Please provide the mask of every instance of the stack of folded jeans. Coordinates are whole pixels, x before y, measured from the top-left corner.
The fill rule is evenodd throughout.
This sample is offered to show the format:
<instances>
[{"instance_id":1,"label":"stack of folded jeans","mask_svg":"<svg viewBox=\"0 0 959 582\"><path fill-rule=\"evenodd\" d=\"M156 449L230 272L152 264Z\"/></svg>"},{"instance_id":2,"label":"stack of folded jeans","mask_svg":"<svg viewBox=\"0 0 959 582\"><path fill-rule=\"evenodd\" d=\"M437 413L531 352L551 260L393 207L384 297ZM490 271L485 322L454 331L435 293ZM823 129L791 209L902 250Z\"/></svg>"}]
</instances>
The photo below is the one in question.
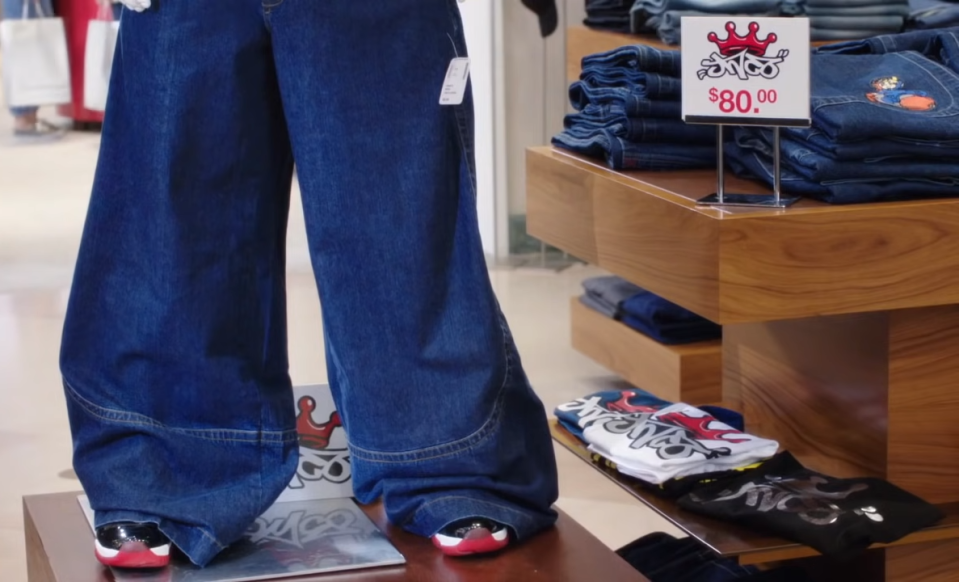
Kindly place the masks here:
<instances>
[{"instance_id":1,"label":"stack of folded jeans","mask_svg":"<svg viewBox=\"0 0 959 582\"><path fill-rule=\"evenodd\" d=\"M681 19L685 16L715 16L719 15L756 16L777 16L801 13L801 8L794 4L782 4L782 0L636 0L630 12L630 25L633 33L656 33L662 41L668 44L679 44L681 37Z\"/></svg>"},{"instance_id":2,"label":"stack of folded jeans","mask_svg":"<svg viewBox=\"0 0 959 582\"><path fill-rule=\"evenodd\" d=\"M719 420L705 411L684 403L671 404L639 389L600 392L561 405L554 411L562 425L588 445L590 451L612 462L620 473L655 485L682 478L711 473L734 471L772 457L778 451L778 443L745 433Z\"/></svg>"},{"instance_id":3,"label":"stack of folded jeans","mask_svg":"<svg viewBox=\"0 0 959 582\"><path fill-rule=\"evenodd\" d=\"M594 29L616 32L630 33L630 10L634 0L586 0L585 7L587 15L583 24Z\"/></svg>"},{"instance_id":4,"label":"stack of folded jeans","mask_svg":"<svg viewBox=\"0 0 959 582\"><path fill-rule=\"evenodd\" d=\"M783 0L783 10L794 14L799 13L809 17L810 23L811 40L818 41L861 39L871 36L894 33L901 31L910 12L909 0Z\"/></svg>"},{"instance_id":5,"label":"stack of folded jeans","mask_svg":"<svg viewBox=\"0 0 959 582\"><path fill-rule=\"evenodd\" d=\"M959 0L910 0L909 5L911 11L907 21L907 29L929 29L959 26Z\"/></svg>"},{"instance_id":6,"label":"stack of folded jeans","mask_svg":"<svg viewBox=\"0 0 959 582\"><path fill-rule=\"evenodd\" d=\"M782 130L782 191L802 195L837 204L959 196L959 28L883 36L822 47L812 57L812 128ZM741 128L733 131L733 140L726 144L727 159L733 171L742 176L757 178L771 185L774 179L770 130Z\"/></svg>"},{"instance_id":7,"label":"stack of folded jeans","mask_svg":"<svg viewBox=\"0 0 959 582\"><path fill-rule=\"evenodd\" d=\"M716 159L716 135L714 126L687 126L681 119L681 61L679 51L665 51L642 45L630 45L608 52L588 56L583 59L580 80L572 84L569 92L571 104L577 112L564 118L565 130L553 138L553 144L587 156L604 159L612 169L673 170L713 167Z\"/></svg>"},{"instance_id":8,"label":"stack of folded jeans","mask_svg":"<svg viewBox=\"0 0 959 582\"><path fill-rule=\"evenodd\" d=\"M659 296L632 284L616 276L605 276L587 279L583 283L585 293L580 298L581 303L611 318L615 319L661 343L670 345L691 343L719 339L722 334L721 326Z\"/></svg>"}]
</instances>

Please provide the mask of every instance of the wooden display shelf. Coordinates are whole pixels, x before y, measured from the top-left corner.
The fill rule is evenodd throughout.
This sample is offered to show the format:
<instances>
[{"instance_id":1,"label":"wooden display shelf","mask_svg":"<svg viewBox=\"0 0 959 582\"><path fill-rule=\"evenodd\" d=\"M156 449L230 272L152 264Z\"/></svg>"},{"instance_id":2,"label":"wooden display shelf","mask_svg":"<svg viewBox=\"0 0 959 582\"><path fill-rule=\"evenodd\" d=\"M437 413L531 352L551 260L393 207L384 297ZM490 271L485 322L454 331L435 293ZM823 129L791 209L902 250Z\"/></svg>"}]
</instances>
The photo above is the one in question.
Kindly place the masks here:
<instances>
[{"instance_id":1,"label":"wooden display shelf","mask_svg":"<svg viewBox=\"0 0 959 582\"><path fill-rule=\"evenodd\" d=\"M528 233L587 262L597 265L720 324L772 321L813 316L876 311L959 303L959 199L839 206L803 201L787 210L721 209L696 206L695 200L715 190L715 171L676 172L614 172L591 160L548 147L529 149L527 159ZM744 193L768 193L761 185L729 177L727 189Z\"/></svg>"},{"instance_id":2,"label":"wooden display shelf","mask_svg":"<svg viewBox=\"0 0 959 582\"><path fill-rule=\"evenodd\" d=\"M722 403L722 343L718 340L678 346L664 345L582 304L577 296L570 303L572 345L576 349L635 385L666 400L697 405Z\"/></svg>"},{"instance_id":3,"label":"wooden display shelf","mask_svg":"<svg viewBox=\"0 0 959 582\"><path fill-rule=\"evenodd\" d=\"M839 477L870 476L884 478L934 504L959 503L959 362L959 198L890 203L832 206L807 200L787 209L700 208L694 201L715 190L715 172L615 172L597 163L549 147L529 150L527 161L529 234L723 325L723 403L744 413L750 433L774 439L810 468ZM936 542L903 544L871 552L863 571L881 572L862 581L939 582L959 580L959 540L951 537ZM760 185L729 178L729 191L766 193Z\"/></svg>"},{"instance_id":4,"label":"wooden display shelf","mask_svg":"<svg viewBox=\"0 0 959 582\"><path fill-rule=\"evenodd\" d=\"M737 558L741 564L761 564L817 556L818 552L810 547L773 536L769 536L728 523L682 510L673 501L657 496L644 487L638 480L622 474L606 465L593 461L587 448L581 441L566 430L554 418L551 422L551 431L555 440L593 468L601 473L673 525L723 557ZM940 523L912 534L892 544L874 546L878 548L904 546L955 539L959 539L959 503L951 503L938 506L947 515Z\"/></svg>"},{"instance_id":5,"label":"wooden display shelf","mask_svg":"<svg viewBox=\"0 0 959 582\"><path fill-rule=\"evenodd\" d=\"M650 582L561 510L557 526L496 556L469 560L446 558L426 539L405 532L388 523L381 504L362 507L365 512L407 559L407 565L292 578L295 582L418 582L455 580L459 582L488 582L494 580L536 582L595 582ZM93 535L77 501L78 492L24 497L23 504L29 582L108 582L113 580L112 574L95 560L93 549Z\"/></svg>"}]
</instances>

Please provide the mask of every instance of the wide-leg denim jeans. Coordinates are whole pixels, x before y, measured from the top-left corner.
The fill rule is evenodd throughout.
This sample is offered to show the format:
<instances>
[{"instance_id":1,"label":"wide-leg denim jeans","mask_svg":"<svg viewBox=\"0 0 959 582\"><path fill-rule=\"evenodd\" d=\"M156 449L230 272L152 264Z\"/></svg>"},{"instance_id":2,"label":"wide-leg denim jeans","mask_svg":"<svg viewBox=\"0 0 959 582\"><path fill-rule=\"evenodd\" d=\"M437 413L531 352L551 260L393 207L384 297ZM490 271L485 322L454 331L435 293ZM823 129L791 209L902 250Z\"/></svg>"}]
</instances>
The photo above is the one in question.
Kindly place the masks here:
<instances>
[{"instance_id":1,"label":"wide-leg denim jeans","mask_svg":"<svg viewBox=\"0 0 959 582\"><path fill-rule=\"evenodd\" d=\"M355 494L362 503L382 497L392 522L426 537L459 517L483 516L508 524L521 540L555 522L556 466L543 405L531 389L489 281L476 222L471 99L458 106L438 105L449 60L467 53L456 0L160 0L145 13L124 13L96 176L64 330L61 361L75 446L74 466L102 524L124 520L155 522L196 563L202 565L239 536L275 500L294 474L298 454L287 352L285 241L294 161L302 191L311 255L323 308L329 378L351 445Z\"/></svg>"}]
</instances>

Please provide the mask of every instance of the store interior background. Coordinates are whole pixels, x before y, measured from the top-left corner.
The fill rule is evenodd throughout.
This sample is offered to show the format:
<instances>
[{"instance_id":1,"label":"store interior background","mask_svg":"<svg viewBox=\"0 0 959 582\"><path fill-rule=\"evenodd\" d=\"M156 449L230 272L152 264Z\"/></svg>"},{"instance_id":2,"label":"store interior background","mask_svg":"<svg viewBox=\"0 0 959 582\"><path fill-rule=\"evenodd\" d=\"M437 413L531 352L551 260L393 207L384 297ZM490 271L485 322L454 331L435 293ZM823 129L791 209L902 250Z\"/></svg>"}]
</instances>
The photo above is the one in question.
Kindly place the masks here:
<instances>
[{"instance_id":1,"label":"store interior background","mask_svg":"<svg viewBox=\"0 0 959 582\"><path fill-rule=\"evenodd\" d=\"M97 157L99 135L73 132L60 142L26 145L13 141L10 115L0 114L0 475L0 572L4 581L26 580L21 500L22 495L77 490L80 486L71 469L71 442L58 368L58 351L65 306ZM540 37L535 17L517 0L467 0L461 4L472 58L472 74L476 109L479 212L484 247L490 260L492 281L513 330L532 383L548 408L596 390L618 385L612 374L573 350L569 342L569 298L578 292L581 279L601 273L594 268L579 264L560 270L539 268L539 243L525 235L525 198L524 151L527 146L544 144L560 128L565 110L565 23L583 19L583 0L561 0L562 21L556 34L544 41ZM557 504L613 549L654 530L680 534L597 472L577 470L582 462L558 447L561 498ZM309 264L302 212L296 190L290 218L288 279L291 375L295 384L322 382L326 377L319 306Z\"/></svg>"}]
</instances>

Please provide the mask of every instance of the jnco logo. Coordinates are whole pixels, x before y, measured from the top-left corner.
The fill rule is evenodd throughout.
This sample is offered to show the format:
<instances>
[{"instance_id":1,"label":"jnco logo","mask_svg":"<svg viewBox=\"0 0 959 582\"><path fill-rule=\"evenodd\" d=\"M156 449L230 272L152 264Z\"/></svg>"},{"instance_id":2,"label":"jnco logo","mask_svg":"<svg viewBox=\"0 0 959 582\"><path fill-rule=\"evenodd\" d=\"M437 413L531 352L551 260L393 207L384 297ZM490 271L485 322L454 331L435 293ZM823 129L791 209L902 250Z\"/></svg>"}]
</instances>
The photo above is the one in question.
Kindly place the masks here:
<instances>
[{"instance_id":1,"label":"jnco logo","mask_svg":"<svg viewBox=\"0 0 959 582\"><path fill-rule=\"evenodd\" d=\"M707 39L718 47L718 52L714 52L709 58L700 62L703 68L696 72L700 80L706 77L715 78L734 76L746 81L751 77L762 77L766 79L775 79L779 74L781 65L789 54L789 50L781 49L775 56L767 55L769 45L775 43L778 38L775 33L771 33L763 40L758 39L759 24L753 21L748 25L749 35L739 36L734 22L728 22L725 27L728 33L727 38L721 41L715 31L708 34Z\"/></svg>"}]
</instances>

